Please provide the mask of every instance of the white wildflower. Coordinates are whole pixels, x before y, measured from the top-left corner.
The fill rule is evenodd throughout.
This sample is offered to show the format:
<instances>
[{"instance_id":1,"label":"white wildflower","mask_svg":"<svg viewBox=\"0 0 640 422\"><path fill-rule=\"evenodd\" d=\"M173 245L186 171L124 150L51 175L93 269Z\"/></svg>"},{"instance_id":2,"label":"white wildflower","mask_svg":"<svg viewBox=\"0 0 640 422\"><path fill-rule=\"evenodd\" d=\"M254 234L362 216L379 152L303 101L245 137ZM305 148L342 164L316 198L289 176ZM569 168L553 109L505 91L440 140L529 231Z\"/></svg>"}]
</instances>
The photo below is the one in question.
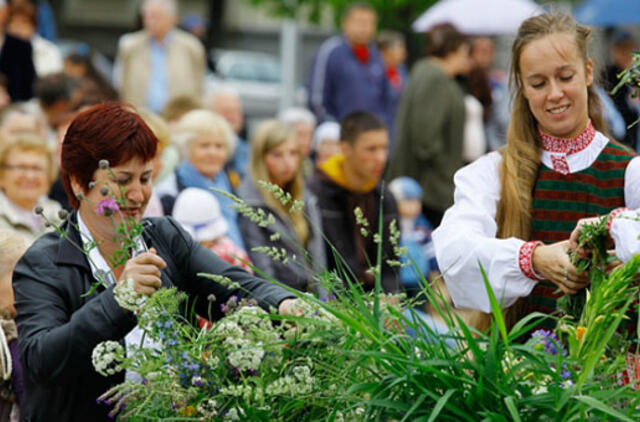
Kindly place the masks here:
<instances>
[{"instance_id":1,"label":"white wildflower","mask_svg":"<svg viewBox=\"0 0 640 422\"><path fill-rule=\"evenodd\" d=\"M224 420L233 421L240 421L242 417L246 416L245 415L244 409L240 408L233 407L224 415Z\"/></svg>"},{"instance_id":2,"label":"white wildflower","mask_svg":"<svg viewBox=\"0 0 640 422\"><path fill-rule=\"evenodd\" d=\"M117 362L125 353L124 349L117 341L105 341L98 344L92 351L92 363L96 371L103 376L109 376L121 371L121 367Z\"/></svg>"},{"instance_id":3,"label":"white wildflower","mask_svg":"<svg viewBox=\"0 0 640 422\"><path fill-rule=\"evenodd\" d=\"M259 367L265 354L265 352L263 348L257 346L253 347L246 347L230 352L227 358L229 364L241 371L248 370L257 370Z\"/></svg>"},{"instance_id":4,"label":"white wildflower","mask_svg":"<svg viewBox=\"0 0 640 422\"><path fill-rule=\"evenodd\" d=\"M208 418L212 418L218 415L217 407L218 407L217 401L213 399L207 399L202 402L197 406L196 410L203 416Z\"/></svg>"},{"instance_id":5,"label":"white wildflower","mask_svg":"<svg viewBox=\"0 0 640 422\"><path fill-rule=\"evenodd\" d=\"M142 294L134 290L134 279L128 277L127 279L118 283L114 289L114 297L119 306L125 309L133 312L137 312L145 302L145 296Z\"/></svg>"}]
</instances>

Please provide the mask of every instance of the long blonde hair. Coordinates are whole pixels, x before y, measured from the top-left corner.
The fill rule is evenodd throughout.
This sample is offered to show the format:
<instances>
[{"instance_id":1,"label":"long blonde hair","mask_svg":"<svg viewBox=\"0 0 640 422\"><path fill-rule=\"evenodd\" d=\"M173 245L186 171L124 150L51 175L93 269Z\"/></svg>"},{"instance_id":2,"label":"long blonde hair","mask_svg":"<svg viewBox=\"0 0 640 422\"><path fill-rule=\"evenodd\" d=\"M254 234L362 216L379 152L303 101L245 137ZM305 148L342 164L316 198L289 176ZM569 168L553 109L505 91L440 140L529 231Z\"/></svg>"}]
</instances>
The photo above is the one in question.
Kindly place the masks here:
<instances>
[{"instance_id":1,"label":"long blonde hair","mask_svg":"<svg viewBox=\"0 0 640 422\"><path fill-rule=\"evenodd\" d=\"M260 181L270 181L271 179L265 163L265 156L271 151L290 139L294 139L295 134L290 126L273 119L268 119L259 125L251 141L251 159L250 174L256 184ZM301 245L306 246L309 235L309 227L303 213L297 212L292 213L264 187L258 185L259 190L268 206L277 212L280 217L291 223ZM281 188L292 195L293 200L304 200L304 183L300 164L292 180Z\"/></svg>"},{"instance_id":2,"label":"long blonde hair","mask_svg":"<svg viewBox=\"0 0 640 422\"><path fill-rule=\"evenodd\" d=\"M532 210L532 195L540 163L540 143L537 131L537 123L524 96L522 82L520 75L520 56L525 47L531 42L552 34L563 33L572 37L586 69L589 58L587 48L591 33L590 29L577 23L573 18L565 14L550 13L529 18L521 24L517 37L512 47L510 80L511 90L515 92L513 100L513 109L507 133L507 145L501 150L502 158L500 173L501 195L497 210L496 220L498 228L497 237L502 238L515 237L529 241ZM602 132L606 130L602 116L599 98L592 83L588 88L588 113L595 129Z\"/></svg>"}]
</instances>

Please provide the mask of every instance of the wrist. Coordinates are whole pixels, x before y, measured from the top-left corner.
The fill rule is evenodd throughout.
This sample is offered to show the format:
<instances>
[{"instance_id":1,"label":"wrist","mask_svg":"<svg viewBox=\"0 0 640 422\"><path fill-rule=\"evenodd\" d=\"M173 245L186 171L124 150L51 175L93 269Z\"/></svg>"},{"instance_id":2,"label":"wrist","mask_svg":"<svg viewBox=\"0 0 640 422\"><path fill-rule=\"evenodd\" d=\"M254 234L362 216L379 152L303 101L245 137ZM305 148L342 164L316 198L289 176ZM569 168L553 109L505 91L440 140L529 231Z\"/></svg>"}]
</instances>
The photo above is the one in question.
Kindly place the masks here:
<instances>
[{"instance_id":1,"label":"wrist","mask_svg":"<svg viewBox=\"0 0 640 422\"><path fill-rule=\"evenodd\" d=\"M621 207L611 211L607 217L607 222L606 226L608 231L610 232L613 221L616 218L621 214L627 211L630 211L630 209L625 207Z\"/></svg>"},{"instance_id":2,"label":"wrist","mask_svg":"<svg viewBox=\"0 0 640 422\"><path fill-rule=\"evenodd\" d=\"M535 271L534 262L534 254L537 247L544 244L540 241L530 241L525 243L520 247L519 254L519 266L522 273L524 275L528 278L536 281L540 281L544 279L544 277L540 275Z\"/></svg>"}]
</instances>

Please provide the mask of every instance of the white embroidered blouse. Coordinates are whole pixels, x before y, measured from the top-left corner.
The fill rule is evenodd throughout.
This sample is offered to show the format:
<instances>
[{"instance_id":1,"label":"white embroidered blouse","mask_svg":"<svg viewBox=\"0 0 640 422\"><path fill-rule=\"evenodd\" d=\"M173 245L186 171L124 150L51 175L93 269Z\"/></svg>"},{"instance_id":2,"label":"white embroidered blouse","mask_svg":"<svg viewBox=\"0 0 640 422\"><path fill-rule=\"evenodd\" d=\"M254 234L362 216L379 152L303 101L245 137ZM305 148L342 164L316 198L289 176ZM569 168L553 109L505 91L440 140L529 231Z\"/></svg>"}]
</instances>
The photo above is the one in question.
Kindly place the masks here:
<instances>
[{"instance_id":1,"label":"white embroidered blouse","mask_svg":"<svg viewBox=\"0 0 640 422\"><path fill-rule=\"evenodd\" d=\"M528 296L536 284L538 279L527 277L521 265L521 250L526 242L518 238L496 239L497 225L495 220L500 194L499 170L501 161L501 153L491 152L456 172L454 179L455 186L454 203L446 212L441 224L432 234L438 263L455 305L460 308L475 309L490 313L490 305L478 263L484 268L497 300L506 308L513 304L518 298ZM544 165L563 174L579 172L591 166L608 143L608 138L602 133L594 131L586 142L581 142L580 147L566 149L544 142L541 160ZM640 157L634 157L625 170L624 194L626 207L640 209ZM613 227L614 231L623 220L616 219ZM574 145L574 140L555 140ZM640 233L640 221L634 235ZM640 244L636 248L640 253Z\"/></svg>"}]
</instances>

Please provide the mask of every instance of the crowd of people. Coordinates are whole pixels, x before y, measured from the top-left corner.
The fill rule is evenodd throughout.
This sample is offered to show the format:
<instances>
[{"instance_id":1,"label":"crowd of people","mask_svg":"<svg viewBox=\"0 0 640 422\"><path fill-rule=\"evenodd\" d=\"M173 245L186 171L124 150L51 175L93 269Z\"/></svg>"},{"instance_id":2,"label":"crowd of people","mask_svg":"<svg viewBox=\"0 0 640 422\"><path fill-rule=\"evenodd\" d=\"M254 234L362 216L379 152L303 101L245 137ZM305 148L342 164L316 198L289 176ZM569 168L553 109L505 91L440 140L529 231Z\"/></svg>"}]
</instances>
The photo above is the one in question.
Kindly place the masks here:
<instances>
[{"instance_id":1,"label":"crowd of people","mask_svg":"<svg viewBox=\"0 0 640 422\"><path fill-rule=\"evenodd\" d=\"M620 207L640 208L636 129L626 129L640 109L624 88L612 98L596 82L597 71L586 50L591 32L566 15L546 14L525 20L514 43L511 58L512 105L504 72L492 70L495 46L489 37L470 37L449 24L438 25L426 34L424 55L407 72L405 40L400 33L378 29L376 9L366 3L352 3L341 18L341 33L323 42L308 71L308 106L286 109L264 121L246 138L242 100L237 92L220 86L204 93L206 54L200 39L179 27L176 0L144 0L141 10L143 29L120 37L112 82L94 67L89 51L76 51L63 58L43 24L39 5L26 0L0 1L0 317L14 373L0 387L0 422L16 417L18 407L24 420L45 420L54 413L64 420L105 420L107 410L95 405L95 398L123 377L101 378L90 366L91 349L102 340L135 341L140 331L135 319L114 300L114 285L129 279L138 291L149 295L162 286L174 286L188 293L204 323L220 317L217 305L211 315L208 296L221 303L233 294L254 296L261 306L287 313L293 294L269 280L328 299L332 293L319 275L329 269L338 281L370 292L379 278L382 291L419 296L424 282L443 280L456 307L486 312L491 310L478 263L482 263L497 297L518 316L535 311L553 313L559 289L571 295L589 284L569 260L566 251L575 247L576 227L596 216L621 214ZM103 185L124 187L123 215L148 222L141 237L147 249L116 265L108 259L118 249L113 222L96 208ZM637 45L631 33L615 32L612 47L613 65L605 71L609 85L630 60L630 52ZM623 260L637 252L631 234L639 232L636 221L612 221L612 235ZM242 285L242 290L227 289L197 276L201 271L224 275ZM110 273L112 284L84 297L99 273ZM94 247L87 258L64 239ZM392 243L394 220L400 233L399 246ZM407 248L410 258L397 255L398 246ZM109 172L99 166L100 160L109 160ZM382 252L379 273L372 270ZM268 250L277 250L281 259L273 259ZM380 215L383 231L376 236ZM61 226L64 238L53 231ZM405 264L395 268L394 258Z\"/></svg>"}]
</instances>

